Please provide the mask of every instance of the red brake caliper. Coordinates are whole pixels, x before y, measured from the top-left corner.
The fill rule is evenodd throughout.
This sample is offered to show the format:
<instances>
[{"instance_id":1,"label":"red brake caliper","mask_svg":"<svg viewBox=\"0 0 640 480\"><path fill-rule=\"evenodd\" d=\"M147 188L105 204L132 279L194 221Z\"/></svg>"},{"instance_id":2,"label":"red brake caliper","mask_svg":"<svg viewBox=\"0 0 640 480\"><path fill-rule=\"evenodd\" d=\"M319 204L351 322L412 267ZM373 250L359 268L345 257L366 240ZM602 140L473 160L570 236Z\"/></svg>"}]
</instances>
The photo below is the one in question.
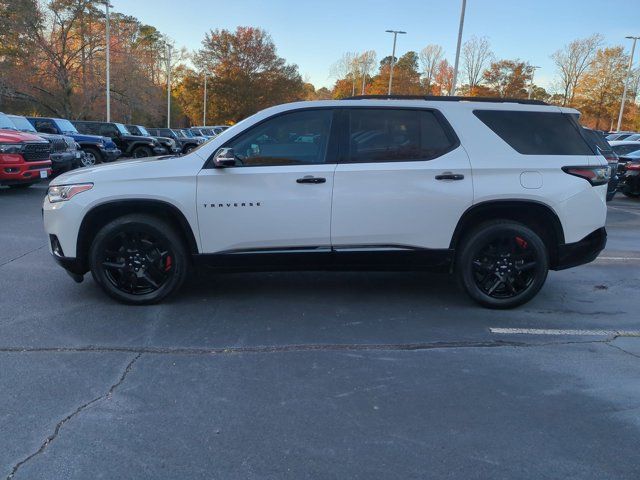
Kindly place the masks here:
<instances>
[{"instance_id":1,"label":"red brake caliper","mask_svg":"<svg viewBox=\"0 0 640 480\"><path fill-rule=\"evenodd\" d=\"M518 236L514 238L519 247L523 249L527 249L528 248L528 244L527 241L522 238Z\"/></svg>"},{"instance_id":2,"label":"red brake caliper","mask_svg":"<svg viewBox=\"0 0 640 480\"><path fill-rule=\"evenodd\" d=\"M169 271L171 269L172 265L172 258L171 256L167 256L165 268L165 271Z\"/></svg>"}]
</instances>

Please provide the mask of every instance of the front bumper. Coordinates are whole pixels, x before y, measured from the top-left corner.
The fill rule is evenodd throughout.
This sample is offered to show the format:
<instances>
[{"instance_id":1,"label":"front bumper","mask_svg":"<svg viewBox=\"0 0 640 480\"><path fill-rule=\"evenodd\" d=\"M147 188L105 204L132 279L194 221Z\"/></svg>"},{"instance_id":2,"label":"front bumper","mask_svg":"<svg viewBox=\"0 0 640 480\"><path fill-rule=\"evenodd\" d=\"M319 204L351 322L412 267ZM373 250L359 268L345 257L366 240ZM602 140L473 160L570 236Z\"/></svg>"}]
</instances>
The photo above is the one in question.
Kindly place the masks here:
<instances>
[{"instance_id":1,"label":"front bumper","mask_svg":"<svg viewBox=\"0 0 640 480\"><path fill-rule=\"evenodd\" d=\"M596 230L578 242L559 245L558 250L558 258L553 270L560 270L570 268L591 262L595 259L606 246L607 234L605 226Z\"/></svg>"},{"instance_id":2,"label":"front bumper","mask_svg":"<svg viewBox=\"0 0 640 480\"><path fill-rule=\"evenodd\" d=\"M168 151L165 147L164 147L160 146L156 146L152 148L155 155L163 155L169 152Z\"/></svg>"},{"instance_id":3,"label":"front bumper","mask_svg":"<svg viewBox=\"0 0 640 480\"><path fill-rule=\"evenodd\" d=\"M113 161L120 157L122 153L120 149L109 149L101 148L100 151L104 158L104 161L109 162Z\"/></svg>"},{"instance_id":4,"label":"front bumper","mask_svg":"<svg viewBox=\"0 0 640 480\"><path fill-rule=\"evenodd\" d=\"M55 153L50 154L51 162L52 162L51 167L54 173L67 171L73 168L77 164L77 160L76 151L65 151L67 152Z\"/></svg>"},{"instance_id":5,"label":"front bumper","mask_svg":"<svg viewBox=\"0 0 640 480\"><path fill-rule=\"evenodd\" d=\"M44 178L48 178L52 173L50 160L38 161L32 161L28 162L24 161L19 163L5 162L0 158L0 185L12 185L24 183L32 183L37 182ZM46 175L40 173L44 171Z\"/></svg>"}]
</instances>

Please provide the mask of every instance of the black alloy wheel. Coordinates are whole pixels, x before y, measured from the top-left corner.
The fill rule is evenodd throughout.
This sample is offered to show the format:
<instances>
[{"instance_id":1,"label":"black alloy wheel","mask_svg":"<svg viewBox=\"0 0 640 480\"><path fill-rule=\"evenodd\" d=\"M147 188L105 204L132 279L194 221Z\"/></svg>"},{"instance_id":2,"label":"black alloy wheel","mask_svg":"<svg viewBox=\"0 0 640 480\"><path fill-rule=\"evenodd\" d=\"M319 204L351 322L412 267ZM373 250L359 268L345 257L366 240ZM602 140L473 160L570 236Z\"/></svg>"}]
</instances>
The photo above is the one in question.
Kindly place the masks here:
<instances>
[{"instance_id":1,"label":"black alloy wheel","mask_svg":"<svg viewBox=\"0 0 640 480\"><path fill-rule=\"evenodd\" d=\"M133 214L118 218L102 228L95 237L90 250L90 266L93 277L108 294L120 301L132 304L149 304L158 302L178 289L182 284L186 276L188 267L188 257L182 241L171 225L160 219L150 215Z\"/></svg>"},{"instance_id":2,"label":"black alloy wheel","mask_svg":"<svg viewBox=\"0 0 640 480\"><path fill-rule=\"evenodd\" d=\"M537 234L526 226L517 223L505 221L497 221L482 225L472 232L463 243L457 262L458 278L463 287L474 300L484 306L491 308L511 308L525 303L535 296L545 282L548 272L548 254L545 244Z\"/></svg>"}]
</instances>

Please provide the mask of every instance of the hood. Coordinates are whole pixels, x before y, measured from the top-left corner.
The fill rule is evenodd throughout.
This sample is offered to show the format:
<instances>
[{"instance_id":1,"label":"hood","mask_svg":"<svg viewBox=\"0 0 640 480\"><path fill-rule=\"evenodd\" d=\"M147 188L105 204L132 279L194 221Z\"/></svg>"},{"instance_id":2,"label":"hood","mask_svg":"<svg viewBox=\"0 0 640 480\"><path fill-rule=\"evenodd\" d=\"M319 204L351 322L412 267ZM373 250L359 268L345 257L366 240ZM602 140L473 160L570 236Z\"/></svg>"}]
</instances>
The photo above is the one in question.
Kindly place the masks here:
<instances>
[{"instance_id":1,"label":"hood","mask_svg":"<svg viewBox=\"0 0 640 480\"><path fill-rule=\"evenodd\" d=\"M107 137L96 135L92 135L77 133L65 133L65 135L72 137L75 141L80 142L93 142L98 143L113 144L112 139Z\"/></svg>"},{"instance_id":2,"label":"hood","mask_svg":"<svg viewBox=\"0 0 640 480\"><path fill-rule=\"evenodd\" d=\"M153 137L149 137L133 135L121 135L119 138L123 140L130 141L144 141L150 143L154 143L154 139Z\"/></svg>"},{"instance_id":3,"label":"hood","mask_svg":"<svg viewBox=\"0 0 640 480\"><path fill-rule=\"evenodd\" d=\"M37 135L32 134L13 130L0 130L0 142L7 143L35 142L43 142L43 138Z\"/></svg>"},{"instance_id":4,"label":"hood","mask_svg":"<svg viewBox=\"0 0 640 480\"><path fill-rule=\"evenodd\" d=\"M65 185L77 183L93 183L97 186L108 184L116 184L120 186L127 184L133 185L134 190L145 180L161 178L166 180L186 177L192 180L196 178L205 161L200 156L193 154L185 156L169 155L136 159L121 160L117 162L102 164L95 166L76 169L58 176L51 180L50 185ZM174 172L178 177L167 177L167 172Z\"/></svg>"}]
</instances>

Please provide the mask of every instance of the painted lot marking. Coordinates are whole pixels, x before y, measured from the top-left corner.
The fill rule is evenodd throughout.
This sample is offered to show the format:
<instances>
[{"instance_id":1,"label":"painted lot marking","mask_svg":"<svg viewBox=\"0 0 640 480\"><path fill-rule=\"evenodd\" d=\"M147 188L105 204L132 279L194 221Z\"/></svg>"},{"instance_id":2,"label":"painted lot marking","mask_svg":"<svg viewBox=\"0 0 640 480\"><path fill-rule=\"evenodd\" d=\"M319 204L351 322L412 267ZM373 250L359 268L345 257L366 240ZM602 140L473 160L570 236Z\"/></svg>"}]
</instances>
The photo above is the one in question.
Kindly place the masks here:
<instances>
[{"instance_id":1,"label":"painted lot marking","mask_svg":"<svg viewBox=\"0 0 640 480\"><path fill-rule=\"evenodd\" d=\"M624 262L633 261L640 261L640 257L616 257L600 256L602 257L598 257L593 261L596 262L606 262L611 261L616 262L616 261L620 262L620 261Z\"/></svg>"},{"instance_id":2,"label":"painted lot marking","mask_svg":"<svg viewBox=\"0 0 640 480\"><path fill-rule=\"evenodd\" d=\"M623 330L585 329L541 329L519 328L490 328L490 333L501 334L518 334L541 335L593 336L640 336L640 330L633 330L627 331Z\"/></svg>"}]
</instances>

